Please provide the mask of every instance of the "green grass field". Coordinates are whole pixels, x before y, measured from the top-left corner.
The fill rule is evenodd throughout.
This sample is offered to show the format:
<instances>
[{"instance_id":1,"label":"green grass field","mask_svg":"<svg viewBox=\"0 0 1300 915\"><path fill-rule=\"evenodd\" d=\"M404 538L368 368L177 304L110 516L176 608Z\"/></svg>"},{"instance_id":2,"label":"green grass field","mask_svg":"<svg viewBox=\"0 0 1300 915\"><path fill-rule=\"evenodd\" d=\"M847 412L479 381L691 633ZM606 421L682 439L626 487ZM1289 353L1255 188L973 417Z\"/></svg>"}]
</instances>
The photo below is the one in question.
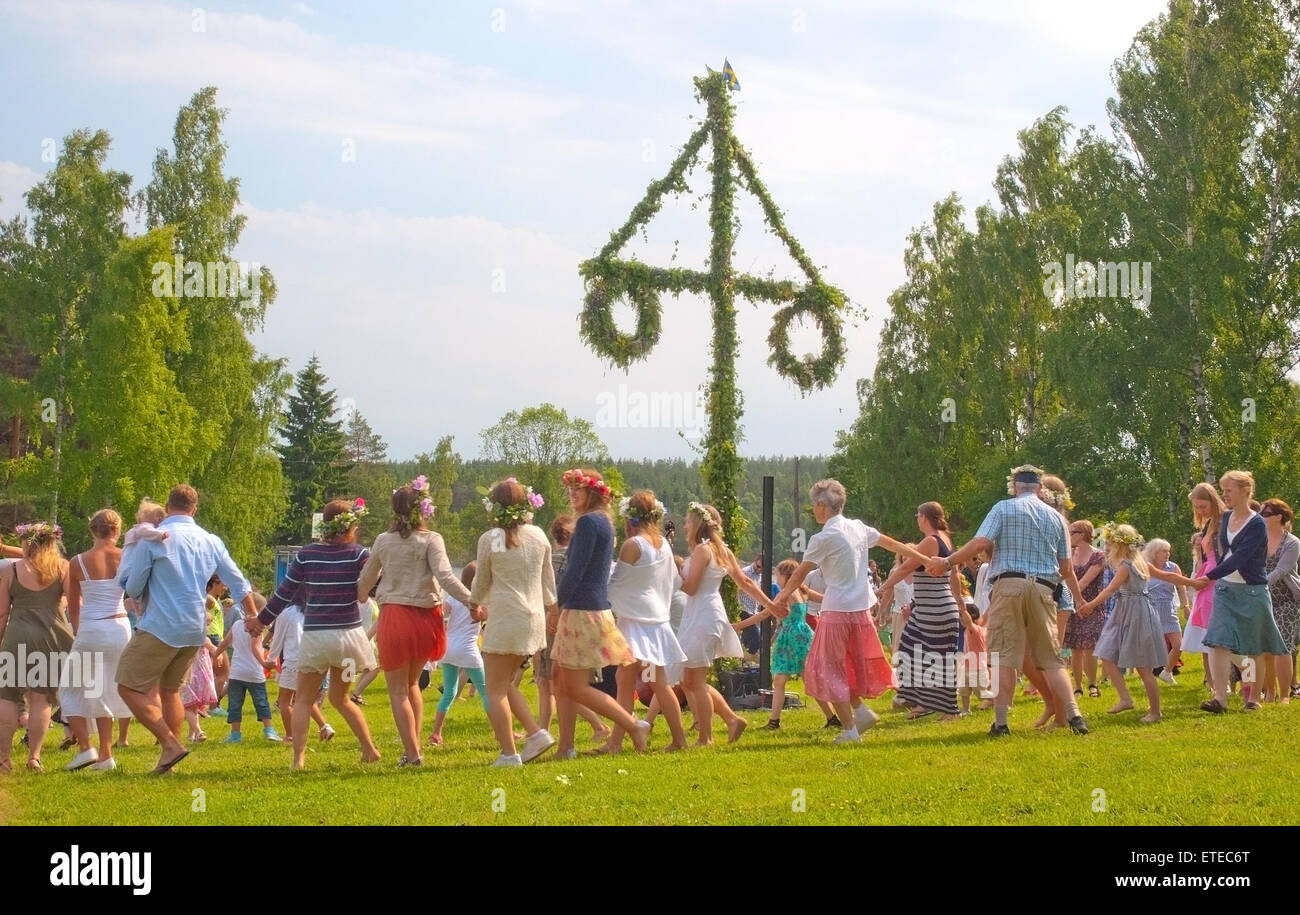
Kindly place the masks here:
<instances>
[{"instance_id":1,"label":"green grass field","mask_svg":"<svg viewBox=\"0 0 1300 915\"><path fill-rule=\"evenodd\" d=\"M1282 824L1296 822L1300 793L1293 772L1300 741L1295 725L1300 706L1273 706L1245 715L1237 698L1227 716L1209 716L1196 708L1205 696L1197 658L1175 687L1163 686L1166 720L1153 726L1137 723L1145 704L1138 681L1130 679L1139 711L1107 716L1115 693L1081 701L1094 731L1088 736L1029 730L1042 707L1038 700L1018 698L1011 717L1012 737L994 741L986 737L992 711L954 722L904 721L886 697L871 703L884 717L859 746L832 746L817 707L786 711L781 732L759 732L767 712L748 713L752 725L738 744L680 753L555 760L553 752L519 770L490 769L497 750L478 699L456 701L444 730L445 748L427 750L423 769L396 769L400 751L381 678L367 692L366 714L385 759L372 767L359 764L357 745L331 708L326 715L341 732L329 745L313 739L306 772L288 772L289 747L264 742L245 708L245 744L226 746L224 719L207 720L208 737L170 777L149 777L158 753L151 736L136 725L131 747L118 751L119 769L112 773L60 772L72 752L57 752L58 728L48 740L42 775L23 771L21 746L15 748L15 773L0 783L0 815L7 824L75 825L278 824L1144 824ZM428 718L438 697L437 674L425 695ZM579 722L579 748L589 747L590 728ZM659 722L652 744L666 744L666 726Z\"/></svg>"}]
</instances>

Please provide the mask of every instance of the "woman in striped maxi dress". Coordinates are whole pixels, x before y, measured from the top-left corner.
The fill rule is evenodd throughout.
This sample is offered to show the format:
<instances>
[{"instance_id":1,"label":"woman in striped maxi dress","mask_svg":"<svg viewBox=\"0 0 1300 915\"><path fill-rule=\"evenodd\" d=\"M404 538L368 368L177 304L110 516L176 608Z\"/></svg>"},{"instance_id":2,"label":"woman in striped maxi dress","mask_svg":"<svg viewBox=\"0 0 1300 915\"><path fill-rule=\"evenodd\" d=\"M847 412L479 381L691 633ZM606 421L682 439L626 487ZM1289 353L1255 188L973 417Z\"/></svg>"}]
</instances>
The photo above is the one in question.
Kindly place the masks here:
<instances>
[{"instance_id":1,"label":"woman in striped maxi dress","mask_svg":"<svg viewBox=\"0 0 1300 915\"><path fill-rule=\"evenodd\" d=\"M882 588L882 601L889 600L894 585L909 574L913 575L913 604L894 656L899 687L897 696L912 707L907 718L917 718L936 713L948 721L958 716L957 692L953 662L962 626L955 594L960 594L959 570L955 569L946 577L932 577L913 560L897 563ZM944 510L938 502L926 502L916 512L917 525L925 537L917 549L926 555L943 557L953 552Z\"/></svg>"}]
</instances>

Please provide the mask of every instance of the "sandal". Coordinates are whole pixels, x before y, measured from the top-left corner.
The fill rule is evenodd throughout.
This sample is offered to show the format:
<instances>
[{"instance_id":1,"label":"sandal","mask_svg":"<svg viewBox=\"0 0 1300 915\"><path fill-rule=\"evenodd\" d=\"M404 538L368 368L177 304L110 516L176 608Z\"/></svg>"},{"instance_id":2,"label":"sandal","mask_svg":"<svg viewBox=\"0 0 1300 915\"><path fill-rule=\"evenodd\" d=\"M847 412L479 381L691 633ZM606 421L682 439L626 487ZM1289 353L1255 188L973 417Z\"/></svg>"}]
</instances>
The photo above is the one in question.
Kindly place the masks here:
<instances>
[{"instance_id":1,"label":"sandal","mask_svg":"<svg viewBox=\"0 0 1300 915\"><path fill-rule=\"evenodd\" d=\"M1259 701L1252 700L1245 703L1244 708L1245 711L1257 711L1262 707Z\"/></svg>"},{"instance_id":2,"label":"sandal","mask_svg":"<svg viewBox=\"0 0 1300 915\"><path fill-rule=\"evenodd\" d=\"M75 737L70 736L63 739L59 745L58 749L61 751L65 751L76 745L77 741Z\"/></svg>"},{"instance_id":3,"label":"sandal","mask_svg":"<svg viewBox=\"0 0 1300 915\"><path fill-rule=\"evenodd\" d=\"M1088 690L1088 695L1092 698L1100 698L1101 692L1098 686L1094 684L1090 684Z\"/></svg>"},{"instance_id":4,"label":"sandal","mask_svg":"<svg viewBox=\"0 0 1300 915\"><path fill-rule=\"evenodd\" d=\"M1078 697L1082 697L1084 695L1084 691L1080 688L1074 688L1073 694Z\"/></svg>"},{"instance_id":5,"label":"sandal","mask_svg":"<svg viewBox=\"0 0 1300 915\"><path fill-rule=\"evenodd\" d=\"M364 698L356 693L352 693L349 697L351 701L355 704L359 706L363 706L366 704Z\"/></svg>"},{"instance_id":6,"label":"sandal","mask_svg":"<svg viewBox=\"0 0 1300 915\"><path fill-rule=\"evenodd\" d=\"M1216 714L1223 714L1227 712L1227 707L1218 701L1217 698L1212 698L1200 704L1200 710Z\"/></svg>"},{"instance_id":7,"label":"sandal","mask_svg":"<svg viewBox=\"0 0 1300 915\"><path fill-rule=\"evenodd\" d=\"M34 759L29 759L26 765L27 769L36 772L44 772L40 759L36 758Z\"/></svg>"},{"instance_id":8,"label":"sandal","mask_svg":"<svg viewBox=\"0 0 1300 915\"><path fill-rule=\"evenodd\" d=\"M915 720L934 714L933 710L917 708L911 711L905 716L907 720Z\"/></svg>"}]
</instances>

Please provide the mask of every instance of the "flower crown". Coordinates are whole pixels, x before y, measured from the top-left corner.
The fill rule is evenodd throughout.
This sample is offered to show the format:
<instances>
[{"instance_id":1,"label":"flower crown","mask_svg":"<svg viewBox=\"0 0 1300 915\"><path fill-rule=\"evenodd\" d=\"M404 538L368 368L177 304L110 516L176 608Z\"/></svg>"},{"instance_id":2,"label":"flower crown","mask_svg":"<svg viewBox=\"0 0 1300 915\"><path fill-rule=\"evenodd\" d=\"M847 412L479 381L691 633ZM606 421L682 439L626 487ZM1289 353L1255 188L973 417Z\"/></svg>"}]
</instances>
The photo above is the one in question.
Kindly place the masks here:
<instances>
[{"instance_id":1,"label":"flower crown","mask_svg":"<svg viewBox=\"0 0 1300 915\"><path fill-rule=\"evenodd\" d=\"M645 522L661 523L666 515L666 509L661 501L655 499L652 509L648 512L632 506L630 497L624 497L619 503L619 515L634 526Z\"/></svg>"},{"instance_id":2,"label":"flower crown","mask_svg":"<svg viewBox=\"0 0 1300 915\"><path fill-rule=\"evenodd\" d=\"M688 506L688 513L695 513L703 520L710 523L713 521L712 515L704 504L692 501Z\"/></svg>"},{"instance_id":3,"label":"flower crown","mask_svg":"<svg viewBox=\"0 0 1300 915\"><path fill-rule=\"evenodd\" d=\"M565 472L562 476L562 483L567 488L586 488L594 491L608 498L613 497L613 490L606 482L595 477L584 474L581 470L574 469Z\"/></svg>"},{"instance_id":4,"label":"flower crown","mask_svg":"<svg viewBox=\"0 0 1300 915\"><path fill-rule=\"evenodd\" d=\"M1068 488L1061 492L1048 489L1040 489L1039 494L1040 498L1046 503L1059 510L1070 511L1076 506L1069 494Z\"/></svg>"},{"instance_id":5,"label":"flower crown","mask_svg":"<svg viewBox=\"0 0 1300 915\"><path fill-rule=\"evenodd\" d=\"M509 505L502 505L491 498L490 491L482 486L477 488L483 496L482 504L497 526L507 527L514 523L530 523L533 519L534 510L539 509L545 504L544 498L529 486L525 488L525 502ZM511 483L519 483L515 477L510 477L502 482Z\"/></svg>"},{"instance_id":6,"label":"flower crown","mask_svg":"<svg viewBox=\"0 0 1300 915\"><path fill-rule=\"evenodd\" d=\"M1102 526L1101 534L1103 543L1108 545L1112 542L1124 544L1133 547L1139 547L1143 541L1135 529L1131 534L1119 530L1128 525L1119 525L1112 523L1108 523Z\"/></svg>"},{"instance_id":7,"label":"flower crown","mask_svg":"<svg viewBox=\"0 0 1300 915\"><path fill-rule=\"evenodd\" d=\"M25 543L30 542L46 542L62 539L63 533L62 528L57 524L52 524L41 521L18 525L15 529L15 533L19 540Z\"/></svg>"},{"instance_id":8,"label":"flower crown","mask_svg":"<svg viewBox=\"0 0 1300 915\"><path fill-rule=\"evenodd\" d=\"M394 515L398 520L403 521L411 528L417 528L422 521L432 517L436 511L436 507L429 497L430 488L426 476L422 474L411 481L410 485L414 492L422 496L415 504L406 516Z\"/></svg>"},{"instance_id":9,"label":"flower crown","mask_svg":"<svg viewBox=\"0 0 1300 915\"><path fill-rule=\"evenodd\" d=\"M1012 469L1006 478L1008 495L1012 496L1016 496L1015 482L1015 478L1018 474L1025 473L1030 473L1038 475L1040 477L1044 474L1043 470L1031 464L1025 464Z\"/></svg>"},{"instance_id":10,"label":"flower crown","mask_svg":"<svg viewBox=\"0 0 1300 915\"><path fill-rule=\"evenodd\" d=\"M345 534L354 526L360 524L361 519L369 514L363 498L358 498L354 501L352 510L341 513L322 523L321 529L324 537L329 538Z\"/></svg>"}]
</instances>

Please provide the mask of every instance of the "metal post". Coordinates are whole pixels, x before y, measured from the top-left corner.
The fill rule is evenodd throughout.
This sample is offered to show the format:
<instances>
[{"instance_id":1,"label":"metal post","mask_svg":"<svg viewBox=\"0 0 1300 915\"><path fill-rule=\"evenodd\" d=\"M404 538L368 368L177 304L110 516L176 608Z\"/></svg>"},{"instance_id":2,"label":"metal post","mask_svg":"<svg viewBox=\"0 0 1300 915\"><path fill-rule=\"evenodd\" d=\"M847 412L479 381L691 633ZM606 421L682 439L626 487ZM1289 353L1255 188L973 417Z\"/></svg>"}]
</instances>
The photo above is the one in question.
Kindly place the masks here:
<instances>
[{"instance_id":1,"label":"metal post","mask_svg":"<svg viewBox=\"0 0 1300 915\"><path fill-rule=\"evenodd\" d=\"M773 570L773 534L774 476L764 476L762 486L763 491L761 520L762 528L762 541L761 554L763 558L763 567L761 575L761 590L770 596ZM759 680L761 689L771 690L770 656L773 621L769 616L760 625L761 636Z\"/></svg>"}]
</instances>

